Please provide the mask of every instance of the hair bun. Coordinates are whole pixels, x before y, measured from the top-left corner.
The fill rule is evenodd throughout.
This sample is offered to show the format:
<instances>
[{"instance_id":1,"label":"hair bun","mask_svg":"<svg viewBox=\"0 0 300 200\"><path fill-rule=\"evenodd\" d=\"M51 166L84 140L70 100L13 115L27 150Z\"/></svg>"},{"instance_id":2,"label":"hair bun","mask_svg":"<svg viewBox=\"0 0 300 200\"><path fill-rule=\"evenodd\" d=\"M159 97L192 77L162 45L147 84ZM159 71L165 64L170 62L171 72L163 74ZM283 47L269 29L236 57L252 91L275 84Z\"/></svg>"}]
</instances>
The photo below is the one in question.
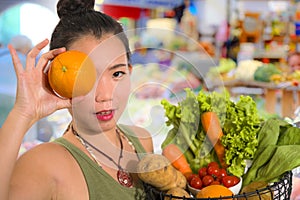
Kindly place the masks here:
<instances>
[{"instance_id":1,"label":"hair bun","mask_svg":"<svg viewBox=\"0 0 300 200\"><path fill-rule=\"evenodd\" d=\"M94 8L95 1L93 0L59 0L57 4L57 13L59 17L60 18L66 15L72 15L77 14L88 11L89 10L93 10Z\"/></svg>"}]
</instances>

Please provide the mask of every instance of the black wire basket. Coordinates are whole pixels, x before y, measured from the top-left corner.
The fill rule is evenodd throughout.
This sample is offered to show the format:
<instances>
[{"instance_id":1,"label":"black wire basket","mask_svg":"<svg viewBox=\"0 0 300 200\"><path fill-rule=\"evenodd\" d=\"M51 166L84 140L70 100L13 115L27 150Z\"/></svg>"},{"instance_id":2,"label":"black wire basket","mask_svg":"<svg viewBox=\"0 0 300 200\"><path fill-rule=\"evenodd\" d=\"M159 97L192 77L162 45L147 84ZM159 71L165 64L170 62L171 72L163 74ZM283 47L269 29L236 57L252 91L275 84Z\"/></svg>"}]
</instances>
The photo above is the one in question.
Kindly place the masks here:
<instances>
[{"instance_id":1,"label":"black wire basket","mask_svg":"<svg viewBox=\"0 0 300 200\"><path fill-rule=\"evenodd\" d=\"M230 196L215 198L203 198L183 197L179 197L171 195L169 195L161 191L159 191L151 186L146 184L145 187L147 196L146 200L166 200L166 199L170 200L174 199L193 200L216 200L231 199L238 200L236 199L245 200L261 200L259 199L266 200L289 200L290 198L291 193L292 189L292 172L290 171L282 176L282 178L277 182L273 183L266 187L258 190L241 194Z\"/></svg>"}]
</instances>

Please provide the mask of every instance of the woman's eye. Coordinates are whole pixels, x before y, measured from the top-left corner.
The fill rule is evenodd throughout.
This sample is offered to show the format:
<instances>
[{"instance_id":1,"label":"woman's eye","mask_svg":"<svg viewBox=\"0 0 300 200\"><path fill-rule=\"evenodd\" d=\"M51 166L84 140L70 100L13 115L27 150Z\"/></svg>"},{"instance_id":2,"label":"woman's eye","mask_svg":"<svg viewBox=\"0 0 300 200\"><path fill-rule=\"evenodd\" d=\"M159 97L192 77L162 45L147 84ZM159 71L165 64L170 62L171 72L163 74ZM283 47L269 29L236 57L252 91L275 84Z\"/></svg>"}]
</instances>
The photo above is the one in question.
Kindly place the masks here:
<instances>
[{"instance_id":1,"label":"woman's eye","mask_svg":"<svg viewBox=\"0 0 300 200\"><path fill-rule=\"evenodd\" d=\"M125 73L121 71L116 71L118 72L113 73L113 77L118 78L122 77Z\"/></svg>"}]
</instances>

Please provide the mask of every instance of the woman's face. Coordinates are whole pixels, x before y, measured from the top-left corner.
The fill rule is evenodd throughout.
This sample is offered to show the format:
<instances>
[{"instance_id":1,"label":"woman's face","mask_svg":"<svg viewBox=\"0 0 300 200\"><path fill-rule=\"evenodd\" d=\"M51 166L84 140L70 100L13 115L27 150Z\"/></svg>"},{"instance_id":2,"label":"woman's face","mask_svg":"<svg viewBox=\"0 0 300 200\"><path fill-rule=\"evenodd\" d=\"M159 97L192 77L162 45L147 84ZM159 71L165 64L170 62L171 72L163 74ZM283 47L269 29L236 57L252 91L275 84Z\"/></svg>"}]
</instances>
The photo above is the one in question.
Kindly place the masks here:
<instances>
[{"instance_id":1,"label":"woman's face","mask_svg":"<svg viewBox=\"0 0 300 200\"><path fill-rule=\"evenodd\" d=\"M289 58L288 63L289 67L290 66L292 71L300 70L300 56L298 55L293 55Z\"/></svg>"},{"instance_id":2,"label":"woman's face","mask_svg":"<svg viewBox=\"0 0 300 200\"><path fill-rule=\"evenodd\" d=\"M126 106L130 92L130 75L131 69L128 64L125 47L118 37L109 35L100 41L92 37L84 37L73 44L70 49L78 50L84 52L90 56L94 63L97 71L97 80L92 90L86 96L79 98L74 98L72 104L73 106L71 111L76 128L81 132L91 134L96 134L102 131L107 131L115 128L116 123L122 114Z\"/></svg>"}]
</instances>

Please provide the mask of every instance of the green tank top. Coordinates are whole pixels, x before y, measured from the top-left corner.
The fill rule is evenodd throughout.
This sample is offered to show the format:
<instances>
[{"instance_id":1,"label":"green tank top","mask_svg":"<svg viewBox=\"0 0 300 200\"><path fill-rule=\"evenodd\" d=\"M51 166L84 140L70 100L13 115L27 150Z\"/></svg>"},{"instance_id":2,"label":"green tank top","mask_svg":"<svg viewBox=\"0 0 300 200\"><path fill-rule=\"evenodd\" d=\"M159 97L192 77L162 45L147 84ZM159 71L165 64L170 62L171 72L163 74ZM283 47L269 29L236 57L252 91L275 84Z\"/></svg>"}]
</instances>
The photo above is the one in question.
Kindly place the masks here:
<instances>
[{"instance_id":1,"label":"green tank top","mask_svg":"<svg viewBox=\"0 0 300 200\"><path fill-rule=\"evenodd\" d=\"M134 200L146 199L145 191L141 182L135 185L135 187L129 188L125 187L121 185L116 181L107 173L93 161L83 152L71 143L65 139L61 137L62 138L57 138L54 142L63 146L69 151L76 160L80 167L84 175L87 185L89 193L89 200L100 200L104 199L106 200L111 199ZM140 159L146 152L138 139L130 129L125 125L118 125L119 128L133 144L138 154Z\"/></svg>"}]
</instances>

